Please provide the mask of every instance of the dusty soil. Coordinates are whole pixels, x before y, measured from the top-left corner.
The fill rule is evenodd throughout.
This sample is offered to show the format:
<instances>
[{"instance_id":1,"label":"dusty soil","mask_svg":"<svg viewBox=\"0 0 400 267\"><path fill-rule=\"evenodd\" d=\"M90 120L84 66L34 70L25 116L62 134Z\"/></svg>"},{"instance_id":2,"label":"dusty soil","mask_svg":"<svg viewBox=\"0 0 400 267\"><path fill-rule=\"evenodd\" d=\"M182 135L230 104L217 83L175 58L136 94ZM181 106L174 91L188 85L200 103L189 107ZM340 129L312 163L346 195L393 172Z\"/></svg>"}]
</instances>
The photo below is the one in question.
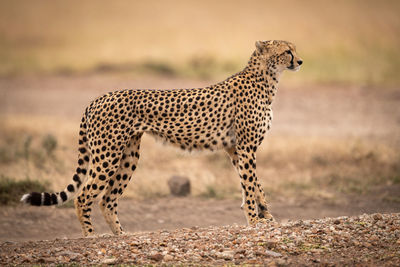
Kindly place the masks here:
<instances>
[{"instance_id":1,"label":"dusty soil","mask_svg":"<svg viewBox=\"0 0 400 267\"><path fill-rule=\"evenodd\" d=\"M127 232L152 231L164 229L171 230L182 228L233 225L231 224L246 225L244 213L240 208L241 200L223 199L225 200L197 198L174 198L157 198L146 201L138 201L127 199L122 199L119 208L119 216L122 224ZM1 207L0 212L0 241L51 240L55 238L81 238L81 229L75 214L74 208L34 207L20 205L13 207ZM306 219L315 219L327 217L347 216L379 212L391 213L400 211L398 203L380 202L370 198L359 197L351 199L348 203L333 204L322 201L298 200L295 204L291 201L273 202L270 208L272 213L278 222L285 222L289 220ZM97 234L112 233L97 207L93 211L93 220Z\"/></svg>"},{"instance_id":2,"label":"dusty soil","mask_svg":"<svg viewBox=\"0 0 400 267\"><path fill-rule=\"evenodd\" d=\"M295 221L283 224L275 223L250 227L236 225L200 228L196 227L173 230L160 230L152 232L139 232L120 237L106 237L71 239L57 239L50 241L43 241L18 243L10 242L0 243L0 264L86 264L180 264L213 265L236 264L261 264L270 266L285 265L299 266L322 265L326 266L341 265L398 266L400 262L400 213L382 214L378 213L371 215L300 221Z\"/></svg>"}]
</instances>

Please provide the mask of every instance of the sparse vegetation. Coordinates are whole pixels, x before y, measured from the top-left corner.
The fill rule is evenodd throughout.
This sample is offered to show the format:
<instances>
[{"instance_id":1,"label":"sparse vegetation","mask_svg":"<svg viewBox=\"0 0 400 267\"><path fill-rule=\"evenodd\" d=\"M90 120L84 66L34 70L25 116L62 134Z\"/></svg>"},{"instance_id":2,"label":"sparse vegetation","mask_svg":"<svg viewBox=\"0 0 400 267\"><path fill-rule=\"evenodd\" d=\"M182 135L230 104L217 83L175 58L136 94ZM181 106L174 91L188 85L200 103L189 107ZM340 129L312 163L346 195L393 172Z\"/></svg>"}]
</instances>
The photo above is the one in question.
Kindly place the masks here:
<instances>
[{"instance_id":1,"label":"sparse vegetation","mask_svg":"<svg viewBox=\"0 0 400 267\"><path fill-rule=\"evenodd\" d=\"M45 136L44 136L42 140L42 146L44 150L45 151L47 156L54 156L54 152L57 147L57 141L56 137L50 134L49 134Z\"/></svg>"},{"instance_id":2,"label":"sparse vegetation","mask_svg":"<svg viewBox=\"0 0 400 267\"><path fill-rule=\"evenodd\" d=\"M0 176L0 205L12 205L18 203L22 195L28 192L41 192L48 191L49 187L48 183L40 182L42 181L32 180L28 178L21 180L16 180L12 178L4 176Z\"/></svg>"},{"instance_id":3,"label":"sparse vegetation","mask_svg":"<svg viewBox=\"0 0 400 267\"><path fill-rule=\"evenodd\" d=\"M215 187L211 185L207 185L209 186L206 186L205 190L201 195L202 197L209 198L217 198L218 194L217 195L217 191Z\"/></svg>"},{"instance_id":4,"label":"sparse vegetation","mask_svg":"<svg viewBox=\"0 0 400 267\"><path fill-rule=\"evenodd\" d=\"M342 194L353 195L362 195L371 194L380 188L394 186L397 182L398 170L400 166L400 162L398 159L400 155L398 151L385 145L365 142L356 139L351 141L320 140L311 147L309 144L299 142L295 144L290 143L290 148L281 146L275 147L271 144L269 154L275 154L270 163L278 169L278 177L285 177L271 183L265 180L264 184L268 185L267 192L271 192L273 198L283 194L288 196L293 196L322 199L329 198L333 199ZM281 164L286 162L290 164L292 171L284 170L280 170ZM305 151L308 149L307 153L303 153L301 158L291 157L298 151ZM292 151L287 154L281 154L285 149Z\"/></svg>"},{"instance_id":5,"label":"sparse vegetation","mask_svg":"<svg viewBox=\"0 0 400 267\"><path fill-rule=\"evenodd\" d=\"M24 166L25 176L30 176L30 171L31 167L45 170L47 165L55 164L58 168L60 164L57 162L55 152L57 148L57 141L56 137L50 134L46 134L42 136L34 136L28 133L22 133L15 135L11 132L6 131L2 134L5 139L2 143L0 140L0 164L8 165L14 163L18 163Z\"/></svg>"}]
</instances>

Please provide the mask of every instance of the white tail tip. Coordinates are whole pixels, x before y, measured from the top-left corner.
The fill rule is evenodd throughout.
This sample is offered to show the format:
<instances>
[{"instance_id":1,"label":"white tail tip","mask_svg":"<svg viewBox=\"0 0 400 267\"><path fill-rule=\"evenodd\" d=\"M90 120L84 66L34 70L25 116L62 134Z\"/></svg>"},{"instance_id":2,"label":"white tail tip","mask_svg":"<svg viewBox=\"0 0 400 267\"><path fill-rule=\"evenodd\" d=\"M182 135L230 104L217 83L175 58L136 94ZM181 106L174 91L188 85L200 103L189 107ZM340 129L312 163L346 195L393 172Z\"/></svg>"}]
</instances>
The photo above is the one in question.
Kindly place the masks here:
<instances>
[{"instance_id":1,"label":"white tail tip","mask_svg":"<svg viewBox=\"0 0 400 267\"><path fill-rule=\"evenodd\" d=\"M21 199L20 201L26 204L30 204L27 202L29 197L30 197L30 194L24 194Z\"/></svg>"}]
</instances>

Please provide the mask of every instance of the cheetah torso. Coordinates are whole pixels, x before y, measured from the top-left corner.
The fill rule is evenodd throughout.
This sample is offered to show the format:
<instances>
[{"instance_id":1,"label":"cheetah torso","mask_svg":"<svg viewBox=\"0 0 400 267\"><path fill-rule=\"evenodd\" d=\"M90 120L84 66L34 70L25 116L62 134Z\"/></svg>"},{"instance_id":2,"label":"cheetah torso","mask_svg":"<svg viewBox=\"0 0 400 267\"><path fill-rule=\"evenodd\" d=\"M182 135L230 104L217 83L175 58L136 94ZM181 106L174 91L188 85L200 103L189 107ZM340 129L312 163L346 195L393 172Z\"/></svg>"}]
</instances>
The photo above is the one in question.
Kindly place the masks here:
<instances>
[{"instance_id":1,"label":"cheetah torso","mask_svg":"<svg viewBox=\"0 0 400 267\"><path fill-rule=\"evenodd\" d=\"M89 146L93 153L107 150L107 142L111 145L120 146L138 132L146 132L186 150L208 149L213 150L233 147L236 143L236 136L237 124L246 126L251 124L255 133L251 141L259 146L265 133L269 129L272 116L272 111L268 96L271 92L264 93L266 84L261 82L257 83L249 73L241 72L218 84L204 88L167 90L127 90L112 92L98 98L87 108L86 117L88 130Z\"/></svg>"}]
</instances>

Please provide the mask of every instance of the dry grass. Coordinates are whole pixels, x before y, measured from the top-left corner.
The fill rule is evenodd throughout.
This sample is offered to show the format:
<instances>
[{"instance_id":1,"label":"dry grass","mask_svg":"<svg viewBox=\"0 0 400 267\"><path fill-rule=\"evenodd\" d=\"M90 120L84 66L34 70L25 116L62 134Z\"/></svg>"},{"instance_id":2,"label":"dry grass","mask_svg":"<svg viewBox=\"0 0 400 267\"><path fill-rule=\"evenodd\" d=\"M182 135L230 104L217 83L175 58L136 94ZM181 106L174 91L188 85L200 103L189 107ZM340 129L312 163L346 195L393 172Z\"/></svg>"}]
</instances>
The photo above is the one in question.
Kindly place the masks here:
<instances>
[{"instance_id":1,"label":"dry grass","mask_svg":"<svg viewBox=\"0 0 400 267\"><path fill-rule=\"evenodd\" d=\"M17 181L11 178L3 176L0 176L0 206L7 205L13 205L20 202L21 196L27 192L39 192L48 191L47 184L40 182L36 180L31 180L27 178L23 180Z\"/></svg>"},{"instance_id":2,"label":"dry grass","mask_svg":"<svg viewBox=\"0 0 400 267\"><path fill-rule=\"evenodd\" d=\"M339 201L341 194L370 194L374 189L400 183L400 153L395 147L358 138L307 137L281 136L270 136L258 152L257 170L267 193L272 200L289 199L321 199L333 201ZM9 152L10 158L2 156L0 160L0 169L3 175L21 180L27 177L50 183L51 188L59 190L69 183L75 167L76 155L76 134L73 127L67 123L49 119L34 118L28 121L25 117L8 116L1 119L4 128L1 132L0 150ZM238 178L228 158L223 152L211 153L194 153L190 155L173 147L164 145L149 137L143 137L141 157L138 168L124 196L142 199L143 198L169 195L167 181L173 175L185 175L192 181L192 194L197 196L224 198L241 198L241 193ZM46 149L43 142L51 133L55 137L58 145L50 155L46 154ZM31 140L28 148L26 144L27 139ZM47 129L53 129L50 134Z\"/></svg>"},{"instance_id":3,"label":"dry grass","mask_svg":"<svg viewBox=\"0 0 400 267\"><path fill-rule=\"evenodd\" d=\"M398 50L400 43L400 16L400 3L396 1L354 1L263 1L259 0L245 1L181 1L177 0L159 1L71 1L57 2L49 0L26 1L1 1L0 9L0 75L17 75L25 73L77 73L91 71L123 71L131 73L153 72L170 75L219 78L243 68L253 48L254 41L261 39L286 39L294 42L305 61L302 76L288 75L288 82L311 81L332 81L375 84L399 84L400 52Z\"/></svg>"}]
</instances>

